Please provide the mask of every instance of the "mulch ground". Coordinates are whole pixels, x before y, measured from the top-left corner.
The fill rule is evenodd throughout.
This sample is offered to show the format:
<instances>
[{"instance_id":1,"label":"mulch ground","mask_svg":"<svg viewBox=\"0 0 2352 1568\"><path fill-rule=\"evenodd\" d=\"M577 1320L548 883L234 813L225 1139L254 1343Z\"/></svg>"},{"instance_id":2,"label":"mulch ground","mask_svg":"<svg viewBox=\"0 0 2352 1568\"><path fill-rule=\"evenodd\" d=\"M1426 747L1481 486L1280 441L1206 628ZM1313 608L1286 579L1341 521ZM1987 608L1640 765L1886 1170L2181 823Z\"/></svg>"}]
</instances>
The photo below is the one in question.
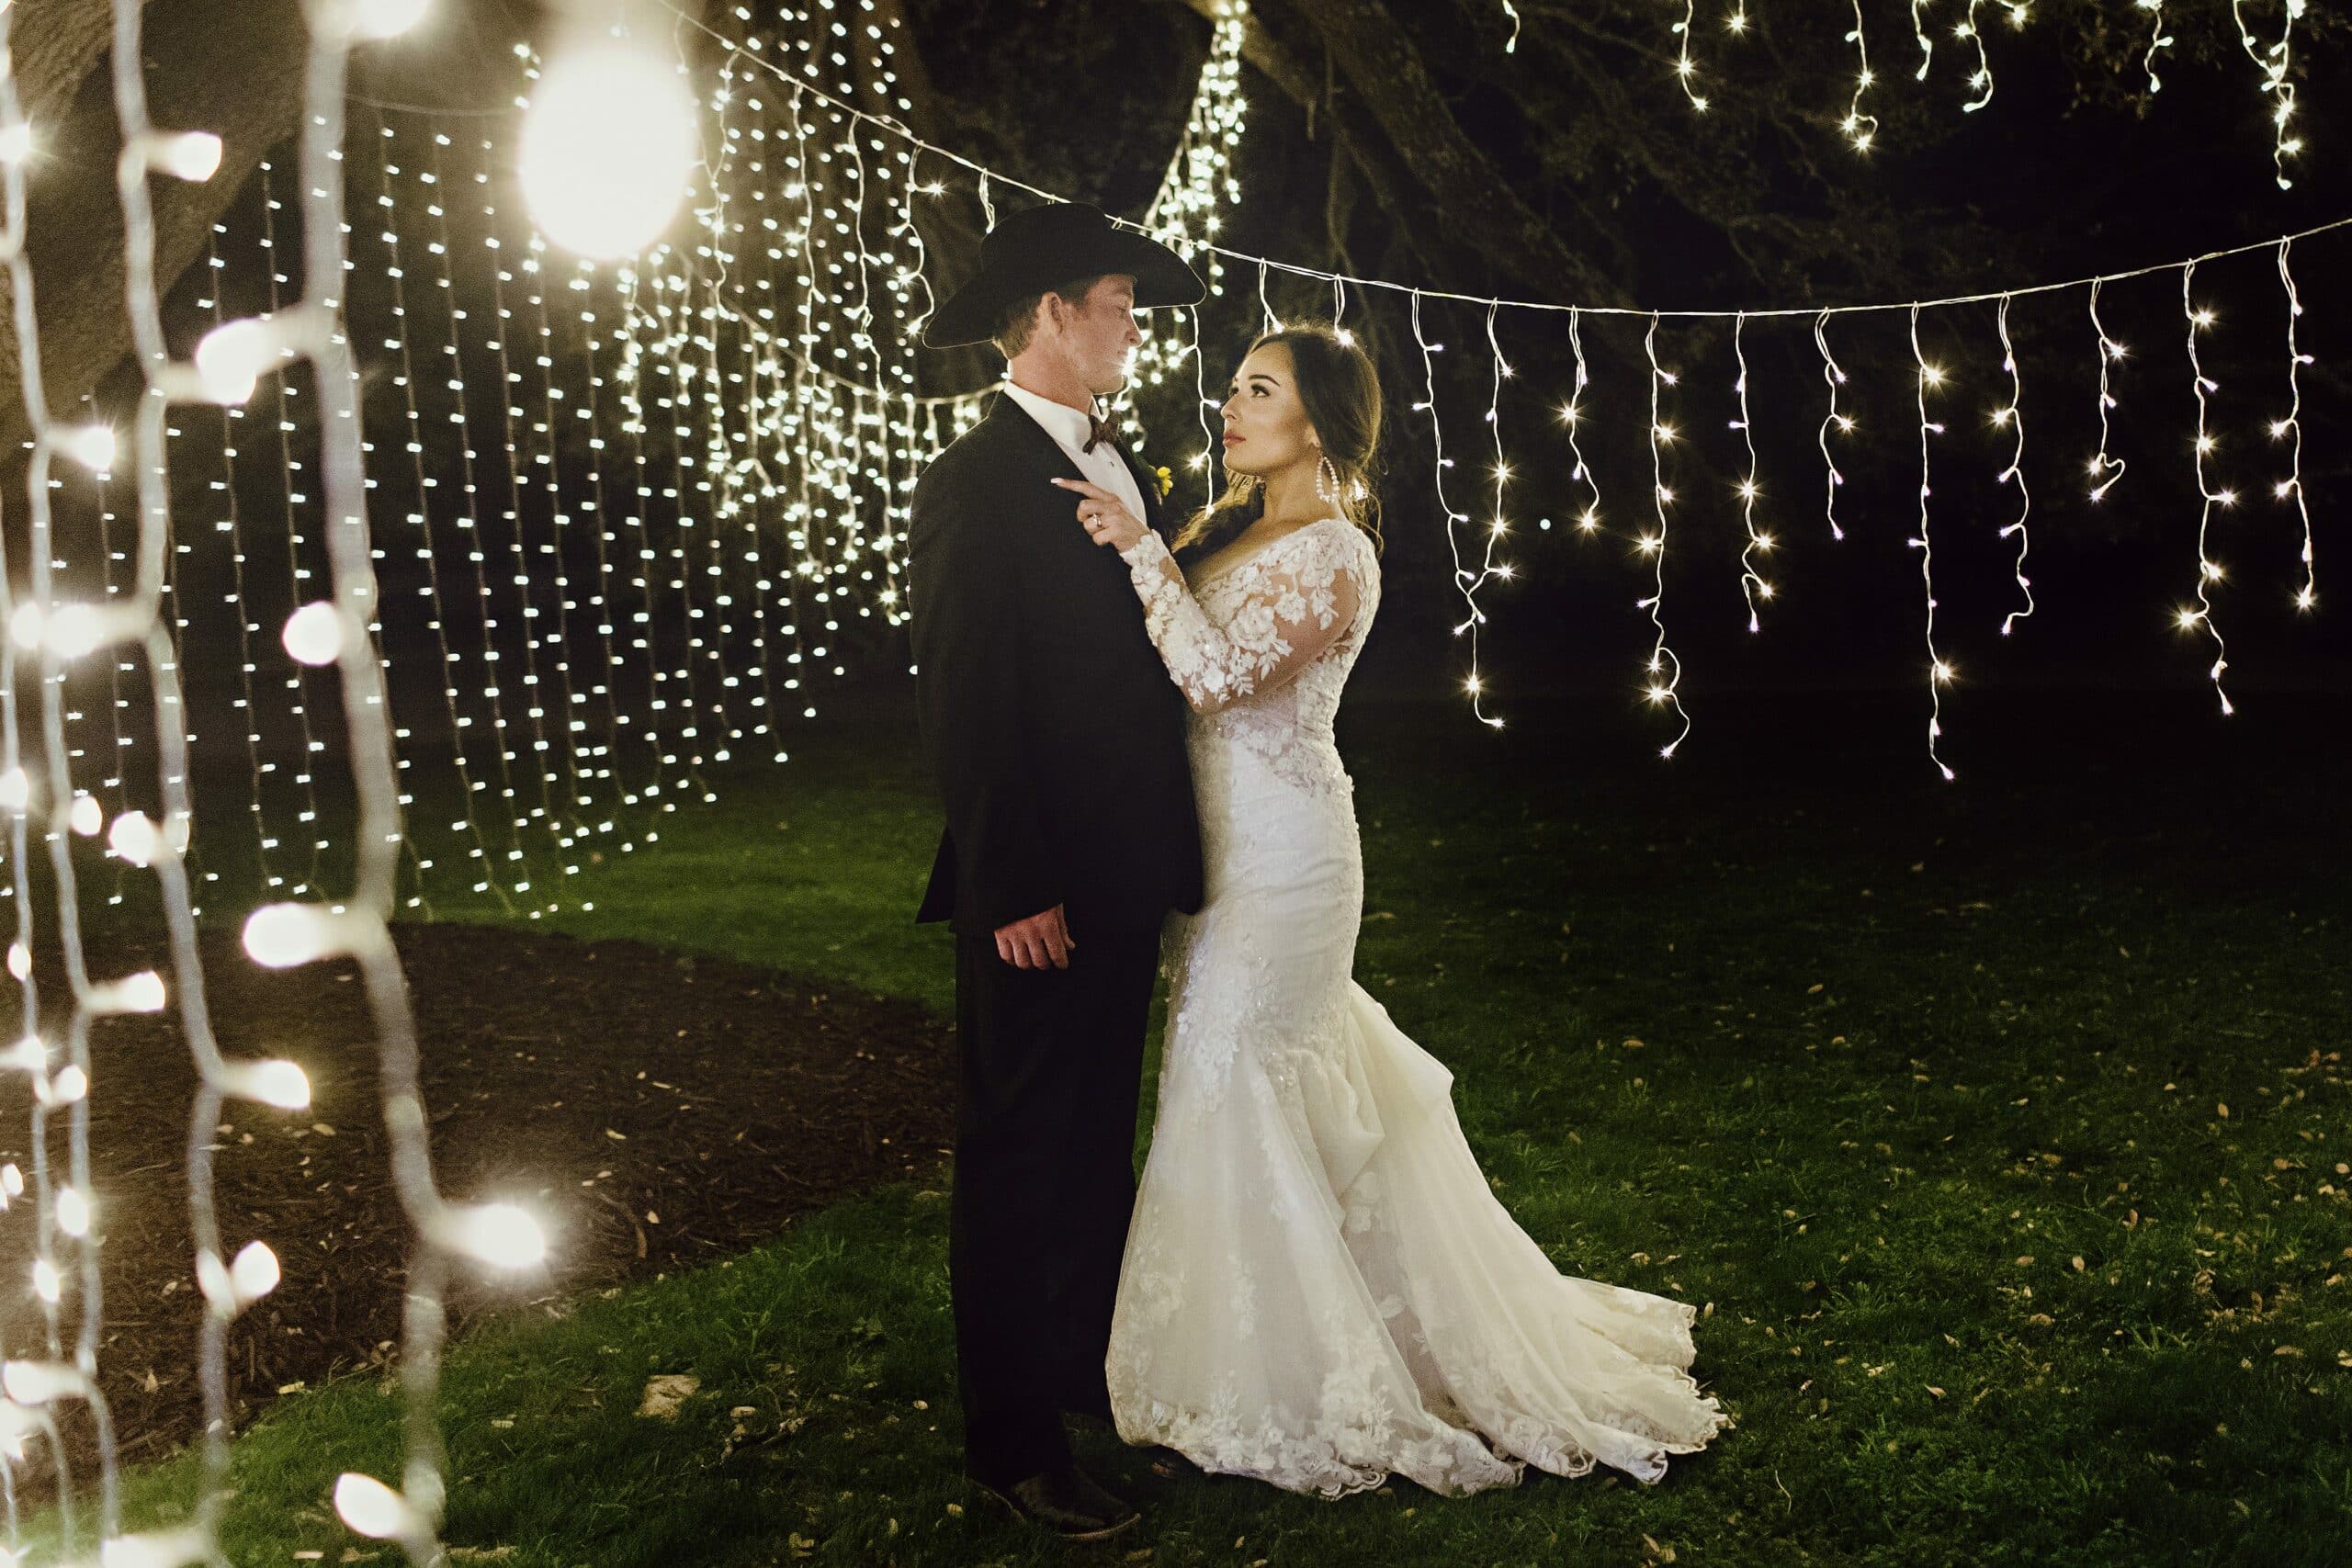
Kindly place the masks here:
<instances>
[{"instance_id":1,"label":"mulch ground","mask_svg":"<svg viewBox=\"0 0 2352 1568\"><path fill-rule=\"evenodd\" d=\"M424 1087L438 1185L453 1198L503 1196L530 1205L551 1233L548 1267L494 1288L462 1282L451 1297L453 1322L735 1255L776 1234L791 1217L888 1180L935 1172L953 1132L953 1035L905 1003L805 985L767 970L632 943L448 924L396 930L424 1047ZM301 1113L232 1100L217 1133L217 1209L226 1252L260 1237L279 1255L284 1282L233 1325L230 1356L233 1419L241 1426L281 1390L385 1360L395 1352L410 1235L389 1182L372 1040L355 969L348 963L262 971L225 931L203 939L209 1008L224 1055L294 1058L311 1076L314 1103ZM182 1158L195 1073L173 1012L101 1021L94 1033L90 1138L105 1310L100 1367L126 1459L152 1458L198 1435L201 1405L193 1363L198 1316ZM30 1193L0 1220L0 1346L11 1357L45 1351L39 1307L30 1292ZM26 1080L15 1074L0 1089L0 1156L30 1169ZM50 1122L52 1173L62 1180L66 1122L61 1111ZM108 947L107 975L163 962ZM42 985L44 1011L64 992L62 975ZM69 1350L77 1303L69 1284L65 1321Z\"/></svg>"}]
</instances>

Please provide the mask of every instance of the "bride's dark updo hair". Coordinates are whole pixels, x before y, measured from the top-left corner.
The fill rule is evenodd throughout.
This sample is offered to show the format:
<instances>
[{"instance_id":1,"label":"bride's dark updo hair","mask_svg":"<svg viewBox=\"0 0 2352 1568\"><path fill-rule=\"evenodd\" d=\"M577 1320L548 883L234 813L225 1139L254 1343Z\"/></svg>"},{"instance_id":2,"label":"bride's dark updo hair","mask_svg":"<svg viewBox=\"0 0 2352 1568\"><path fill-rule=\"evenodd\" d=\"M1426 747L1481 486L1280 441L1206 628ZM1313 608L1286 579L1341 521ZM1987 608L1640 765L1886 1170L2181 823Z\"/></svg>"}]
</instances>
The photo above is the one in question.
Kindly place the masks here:
<instances>
[{"instance_id":1,"label":"bride's dark updo hair","mask_svg":"<svg viewBox=\"0 0 2352 1568\"><path fill-rule=\"evenodd\" d=\"M1382 395L1374 365L1364 351L1319 322L1267 332L1251 344L1250 352L1276 344L1289 351L1295 385L1305 414L1339 476L1339 512L1381 544L1373 479L1382 417ZM1213 504L1193 515L1177 534L1172 551L1180 566L1187 567L1214 554L1263 516L1263 488L1255 476L1235 475L1225 492Z\"/></svg>"}]
</instances>

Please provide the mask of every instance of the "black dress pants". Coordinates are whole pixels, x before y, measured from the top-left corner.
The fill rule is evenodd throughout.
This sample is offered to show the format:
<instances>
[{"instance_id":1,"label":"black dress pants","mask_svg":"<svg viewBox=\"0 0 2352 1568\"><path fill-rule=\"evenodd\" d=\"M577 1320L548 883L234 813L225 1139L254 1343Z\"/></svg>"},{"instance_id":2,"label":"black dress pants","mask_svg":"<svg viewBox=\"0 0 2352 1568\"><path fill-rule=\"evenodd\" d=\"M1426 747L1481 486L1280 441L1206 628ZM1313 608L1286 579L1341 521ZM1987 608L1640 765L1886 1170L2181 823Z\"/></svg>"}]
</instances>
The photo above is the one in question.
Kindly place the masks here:
<instances>
[{"instance_id":1,"label":"black dress pants","mask_svg":"<svg viewBox=\"0 0 2352 1568\"><path fill-rule=\"evenodd\" d=\"M1136 1195L1133 1156L1142 1054L1159 950L1158 929L1120 933L1091 928L1081 932L1069 969L1020 970L1000 959L991 934L957 935L957 990L960 1088L950 1228L950 1268L968 1473L985 1483L1006 1486L1069 1459L1063 1411L1109 1416L1104 1365L1119 1272Z\"/></svg>"}]
</instances>

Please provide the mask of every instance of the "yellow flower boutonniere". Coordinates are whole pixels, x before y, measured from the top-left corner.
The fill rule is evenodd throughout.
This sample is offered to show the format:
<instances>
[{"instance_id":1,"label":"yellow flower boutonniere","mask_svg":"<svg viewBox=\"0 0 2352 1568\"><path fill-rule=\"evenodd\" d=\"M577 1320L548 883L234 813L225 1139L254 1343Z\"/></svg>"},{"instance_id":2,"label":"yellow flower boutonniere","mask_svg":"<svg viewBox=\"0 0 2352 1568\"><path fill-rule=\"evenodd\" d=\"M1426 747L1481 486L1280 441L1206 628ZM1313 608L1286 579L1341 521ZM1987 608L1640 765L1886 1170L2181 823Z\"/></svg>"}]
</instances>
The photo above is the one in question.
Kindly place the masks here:
<instances>
[{"instance_id":1,"label":"yellow flower boutonniere","mask_svg":"<svg viewBox=\"0 0 2352 1568\"><path fill-rule=\"evenodd\" d=\"M1170 468L1163 466L1156 468L1153 471L1158 481L1158 498L1164 501L1172 491L1173 481L1172 474Z\"/></svg>"}]
</instances>

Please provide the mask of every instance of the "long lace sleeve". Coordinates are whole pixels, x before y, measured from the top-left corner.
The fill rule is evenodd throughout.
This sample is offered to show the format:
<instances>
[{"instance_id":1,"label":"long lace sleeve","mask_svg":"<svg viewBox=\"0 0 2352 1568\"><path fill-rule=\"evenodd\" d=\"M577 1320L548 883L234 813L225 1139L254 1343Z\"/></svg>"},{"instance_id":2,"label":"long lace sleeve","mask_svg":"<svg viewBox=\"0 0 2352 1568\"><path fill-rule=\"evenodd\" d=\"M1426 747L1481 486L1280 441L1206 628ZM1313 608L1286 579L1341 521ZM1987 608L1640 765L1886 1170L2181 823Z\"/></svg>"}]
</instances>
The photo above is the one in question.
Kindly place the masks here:
<instances>
[{"instance_id":1,"label":"long lace sleeve","mask_svg":"<svg viewBox=\"0 0 2352 1568\"><path fill-rule=\"evenodd\" d=\"M1253 694L1284 686L1349 631L1363 599L1365 559L1356 528L1340 518L1310 524L1266 547L1265 557L1242 567L1258 574L1248 599L1222 627L1210 620L1194 598L1163 541L1149 532L1122 555L1146 614L1147 629L1167 669L1195 712L1211 715Z\"/></svg>"}]
</instances>

